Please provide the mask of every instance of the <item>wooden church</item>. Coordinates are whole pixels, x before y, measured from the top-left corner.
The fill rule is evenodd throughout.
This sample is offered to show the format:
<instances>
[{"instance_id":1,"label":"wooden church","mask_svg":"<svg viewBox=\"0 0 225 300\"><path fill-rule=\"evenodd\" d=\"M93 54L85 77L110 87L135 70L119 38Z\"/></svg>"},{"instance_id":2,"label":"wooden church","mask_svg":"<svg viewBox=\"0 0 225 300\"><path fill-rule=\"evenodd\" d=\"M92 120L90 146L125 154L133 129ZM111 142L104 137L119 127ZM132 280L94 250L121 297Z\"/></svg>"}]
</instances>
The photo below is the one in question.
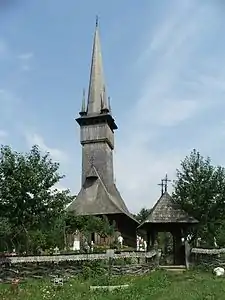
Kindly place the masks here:
<instances>
[{"instance_id":1,"label":"wooden church","mask_svg":"<svg viewBox=\"0 0 225 300\"><path fill-rule=\"evenodd\" d=\"M154 246L158 232L171 232L173 237L174 257L174 263L179 264L184 258L183 251L181 245L181 236L189 227L198 223L195 219L187 215L178 205L174 204L171 197L167 191L167 179L165 191L162 184L162 195L156 203L147 219L141 224L137 221L129 211L117 188L114 178L113 158L115 131L118 128L113 117L109 97L107 97L107 89L105 84L98 21L96 21L92 53L88 94L87 99L84 92L83 96L80 115L76 120L80 127L80 141L82 149L82 179L81 188L75 200L68 206L67 211L75 215L88 216L106 216L110 222L116 224L116 230L123 236L125 245L136 247L136 231L147 232L147 243L148 249ZM93 232L92 239L95 244L107 243Z\"/></svg>"},{"instance_id":2,"label":"wooden church","mask_svg":"<svg viewBox=\"0 0 225 300\"><path fill-rule=\"evenodd\" d=\"M116 229L124 238L124 244L135 246L136 242L136 229L139 224L129 211L116 186L114 178L113 161L114 139L114 131L118 128L112 114L109 98L107 96L107 91L104 78L102 55L100 41L98 21L96 21L96 26L94 36L91 65L88 94L86 99L84 93L83 96L80 115L76 120L80 127L80 141L82 148L82 183L80 191L75 199L68 208L68 211L78 215L83 215L106 216L111 223L114 222ZM94 234L93 238L97 244L99 240Z\"/></svg>"}]
</instances>

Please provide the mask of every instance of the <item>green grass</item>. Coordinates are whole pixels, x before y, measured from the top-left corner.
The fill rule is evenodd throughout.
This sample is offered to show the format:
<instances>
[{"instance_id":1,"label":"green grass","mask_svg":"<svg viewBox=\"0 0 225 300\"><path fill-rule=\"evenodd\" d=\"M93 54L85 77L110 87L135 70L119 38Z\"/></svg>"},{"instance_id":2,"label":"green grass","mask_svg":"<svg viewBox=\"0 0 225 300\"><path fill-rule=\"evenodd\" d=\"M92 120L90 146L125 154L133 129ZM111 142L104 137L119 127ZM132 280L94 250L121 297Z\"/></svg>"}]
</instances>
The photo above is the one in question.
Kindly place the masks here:
<instances>
[{"instance_id":1,"label":"green grass","mask_svg":"<svg viewBox=\"0 0 225 300\"><path fill-rule=\"evenodd\" d=\"M65 283L63 287L56 287L49 281L44 281L34 280L23 283L20 283L18 292L13 292L10 285L0 285L0 300L43 300L47 299L66 300L117 300L187 300L221 300L225 300L225 278L217 278L210 273L198 272L187 272L183 274L171 274L164 271L157 271L147 276L137 277L124 277L112 279L112 284L116 284L129 283L130 287L128 289L124 290L109 292L97 291L99 292L91 292L89 288L91 284L98 282L101 286L105 284L107 280L96 279L94 281L83 281L76 279L71 280Z\"/></svg>"}]
</instances>

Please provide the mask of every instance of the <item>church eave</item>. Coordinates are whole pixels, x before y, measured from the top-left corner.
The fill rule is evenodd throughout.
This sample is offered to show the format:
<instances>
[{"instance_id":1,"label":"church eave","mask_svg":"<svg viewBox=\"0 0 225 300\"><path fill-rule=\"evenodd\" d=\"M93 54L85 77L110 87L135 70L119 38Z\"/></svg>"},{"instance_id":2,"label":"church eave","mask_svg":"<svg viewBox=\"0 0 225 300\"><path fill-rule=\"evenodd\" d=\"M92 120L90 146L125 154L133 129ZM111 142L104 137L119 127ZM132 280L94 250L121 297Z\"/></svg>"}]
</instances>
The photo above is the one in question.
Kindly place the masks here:
<instances>
[{"instance_id":1,"label":"church eave","mask_svg":"<svg viewBox=\"0 0 225 300\"><path fill-rule=\"evenodd\" d=\"M136 225L137 227L140 223L134 217L127 213L122 211L110 211L100 212L102 211L94 212L90 211L80 212L81 211L77 212L76 211L73 207L72 209L70 206L67 208L67 212L74 215L81 216L114 216L118 215L122 217L126 217L130 219L137 224ZM72 207L72 204L71 205Z\"/></svg>"},{"instance_id":2,"label":"church eave","mask_svg":"<svg viewBox=\"0 0 225 300\"><path fill-rule=\"evenodd\" d=\"M112 130L114 130L118 129L117 125L116 125L115 121L111 115L109 114L105 114L101 113L103 114L99 114L83 115L82 117L78 117L76 120L79 125L81 126L93 124L97 122L102 122L106 121Z\"/></svg>"}]
</instances>

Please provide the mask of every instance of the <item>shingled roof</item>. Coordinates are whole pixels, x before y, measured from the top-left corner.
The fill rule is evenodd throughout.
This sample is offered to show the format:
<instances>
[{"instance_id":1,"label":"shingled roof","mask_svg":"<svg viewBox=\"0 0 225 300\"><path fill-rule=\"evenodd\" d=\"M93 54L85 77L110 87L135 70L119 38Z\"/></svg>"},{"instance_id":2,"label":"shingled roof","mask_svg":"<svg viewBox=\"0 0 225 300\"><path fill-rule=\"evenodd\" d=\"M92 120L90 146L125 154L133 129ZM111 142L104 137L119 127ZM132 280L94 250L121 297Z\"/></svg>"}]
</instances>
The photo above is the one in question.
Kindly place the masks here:
<instances>
[{"instance_id":1,"label":"shingled roof","mask_svg":"<svg viewBox=\"0 0 225 300\"><path fill-rule=\"evenodd\" d=\"M138 222L129 212L119 192L114 184L109 188L107 188L101 179L95 167L92 166L84 184L81 189L75 200L68 206L67 211L76 213L78 215L98 215L121 214L125 214L136 222Z\"/></svg>"},{"instance_id":2,"label":"shingled roof","mask_svg":"<svg viewBox=\"0 0 225 300\"><path fill-rule=\"evenodd\" d=\"M198 221L192 217L187 214L184 210L182 210L180 206L172 201L172 197L167 193L169 192L165 192L159 199L154 206L146 220L138 227L140 227L147 223L159 224L162 223L187 223L191 224L198 223Z\"/></svg>"}]
</instances>

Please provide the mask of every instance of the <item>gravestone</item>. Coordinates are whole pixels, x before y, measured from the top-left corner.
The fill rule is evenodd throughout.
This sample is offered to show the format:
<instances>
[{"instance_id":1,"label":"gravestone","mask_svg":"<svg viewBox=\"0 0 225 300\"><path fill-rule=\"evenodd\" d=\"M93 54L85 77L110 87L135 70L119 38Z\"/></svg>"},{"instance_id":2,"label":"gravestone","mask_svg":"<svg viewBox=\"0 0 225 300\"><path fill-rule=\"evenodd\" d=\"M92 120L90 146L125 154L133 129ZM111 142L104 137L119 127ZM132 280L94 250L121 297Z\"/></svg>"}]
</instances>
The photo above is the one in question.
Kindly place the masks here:
<instances>
[{"instance_id":1,"label":"gravestone","mask_svg":"<svg viewBox=\"0 0 225 300\"><path fill-rule=\"evenodd\" d=\"M54 277L54 285L57 286L63 286L63 278L56 277L55 279Z\"/></svg>"}]
</instances>

